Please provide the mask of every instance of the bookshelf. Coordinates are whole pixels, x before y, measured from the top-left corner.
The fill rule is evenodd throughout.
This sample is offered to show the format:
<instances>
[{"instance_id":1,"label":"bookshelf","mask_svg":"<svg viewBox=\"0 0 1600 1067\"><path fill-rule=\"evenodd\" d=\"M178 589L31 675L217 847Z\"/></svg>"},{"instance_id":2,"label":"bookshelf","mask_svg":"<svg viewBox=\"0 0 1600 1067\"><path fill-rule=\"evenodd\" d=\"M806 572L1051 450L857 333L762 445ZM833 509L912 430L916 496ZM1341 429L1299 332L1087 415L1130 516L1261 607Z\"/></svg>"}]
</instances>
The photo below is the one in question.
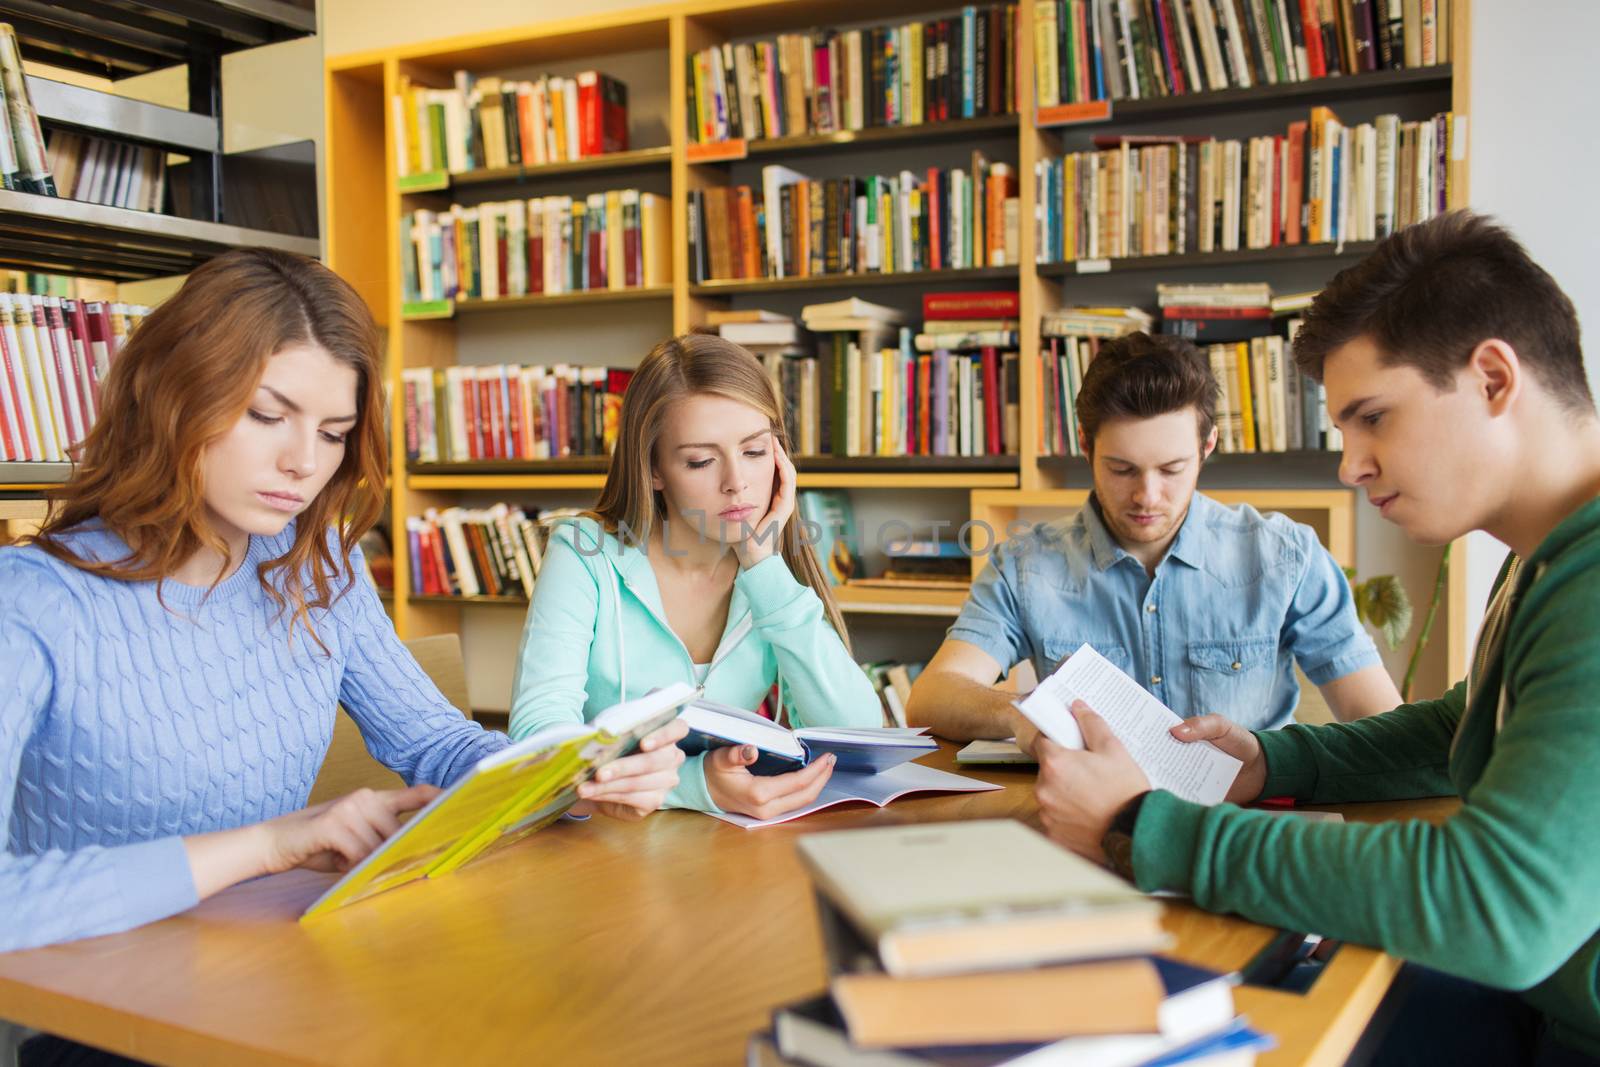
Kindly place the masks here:
<instances>
[{"instance_id":1,"label":"bookshelf","mask_svg":"<svg viewBox=\"0 0 1600 1067\"><path fill-rule=\"evenodd\" d=\"M27 73L28 90L42 127L149 146L185 157L186 216L138 210L0 189L0 267L125 282L183 275L216 254L242 246L264 246L314 257L320 254L320 240L236 224L224 210L223 126L220 77L222 54L316 34L316 9L311 0L225 0L201 6L182 0L156 0L133 7L80 0L43 4L27 0L0 0L0 19L15 27L24 60L115 80L186 63L188 70L189 110L167 107ZM17 511L68 479L68 463L0 462L0 511Z\"/></svg>"},{"instance_id":2,"label":"bookshelf","mask_svg":"<svg viewBox=\"0 0 1600 1067\"><path fill-rule=\"evenodd\" d=\"M887 0L868 11L844 0L679 0L333 57L326 64L329 255L331 265L354 283L387 329L392 387L403 369L494 361L478 331L489 330L501 348L520 337L542 362L585 362L576 350L556 353L544 339L547 320L563 330L597 331L595 363L635 363L649 345L620 356L606 348L619 315L661 323L655 339L700 324L712 309L770 307L789 312L834 290L909 305L922 289L1017 289L1021 304L1021 395L1037 395L1041 316L1073 303L1153 303L1155 283L1171 273L1188 280L1282 280L1325 279L1372 248L1370 243L1283 246L1216 253L1037 264L1033 173L1040 159L1086 148L1096 134L1183 132L1235 137L1282 131L1282 119L1316 105L1469 112L1470 0L1452 0L1449 64L1110 104L1095 118L1062 124L1032 107L1034 4L1020 4L1017 17L1019 114L747 141L692 144L687 133L689 94L682 75L691 56L708 46L821 26L857 26L948 14L952 9L928 0ZM454 69L501 75L567 66L606 69L611 58L627 56L660 118L657 139L632 140L633 152L571 164L445 178L428 195L435 206L482 185L542 196L591 171L664 175L670 194L674 257L671 287L658 293L601 294L456 303L447 318L417 319L403 306L396 248L399 219L422 195L402 189L394 173L389 97L401 77L444 87ZM948 161L976 143L1017 168L1021 213L1019 264L973 270L691 282L685 234L690 192L746 182L767 161L833 174L895 168L920 153ZM1038 413L1027 401L1021 405L1020 455L981 462L911 459L799 457L800 487L851 489L860 499L913 514L929 499L985 521L1081 507L1089 477L1085 461L1039 455ZM1319 453L1222 457L1209 466L1201 487L1224 501L1283 511L1316 527L1341 563L1359 564L1362 522L1353 493L1337 486L1337 456ZM506 493L523 504L588 503L604 480L603 459L415 466L393 481L390 512L397 526L429 506L477 505ZM860 625L898 616L950 617L960 609L960 594L935 590L846 590L839 601ZM471 628L474 608L499 602L399 595L394 606L402 637ZM1450 160L1451 207L1466 204L1465 157ZM408 589L409 567L402 533L395 537L397 587ZM587 326L570 325L592 300L596 306ZM495 304L495 314L467 314L473 303ZM403 456L403 427L395 427L394 455ZM1457 633L1451 628L1450 663L1457 663ZM640 88L629 80L631 113ZM1412 569L1432 573L1424 557Z\"/></svg>"}]
</instances>

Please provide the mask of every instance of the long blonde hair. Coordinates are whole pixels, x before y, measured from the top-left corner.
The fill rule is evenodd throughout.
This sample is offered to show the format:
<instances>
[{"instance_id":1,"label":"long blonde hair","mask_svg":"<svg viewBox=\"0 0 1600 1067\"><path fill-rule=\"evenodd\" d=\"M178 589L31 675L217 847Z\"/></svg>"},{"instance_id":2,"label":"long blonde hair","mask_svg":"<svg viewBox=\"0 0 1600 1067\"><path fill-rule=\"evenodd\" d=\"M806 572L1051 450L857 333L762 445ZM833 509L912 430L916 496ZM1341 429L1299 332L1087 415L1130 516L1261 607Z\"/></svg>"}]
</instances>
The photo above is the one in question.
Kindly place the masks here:
<instances>
[{"instance_id":1,"label":"long blonde hair","mask_svg":"<svg viewBox=\"0 0 1600 1067\"><path fill-rule=\"evenodd\" d=\"M655 451L670 407L695 394L717 395L747 405L764 415L785 452L793 453L781 406L762 364L744 348L715 334L689 333L660 342L641 362L624 394L615 449L604 486L592 514L608 533L620 536L623 531L640 546L648 544L657 522L665 518L665 503L652 485ZM848 631L814 551L804 541L797 509L782 529L779 552L792 572L815 592L837 634L849 650Z\"/></svg>"}]
</instances>

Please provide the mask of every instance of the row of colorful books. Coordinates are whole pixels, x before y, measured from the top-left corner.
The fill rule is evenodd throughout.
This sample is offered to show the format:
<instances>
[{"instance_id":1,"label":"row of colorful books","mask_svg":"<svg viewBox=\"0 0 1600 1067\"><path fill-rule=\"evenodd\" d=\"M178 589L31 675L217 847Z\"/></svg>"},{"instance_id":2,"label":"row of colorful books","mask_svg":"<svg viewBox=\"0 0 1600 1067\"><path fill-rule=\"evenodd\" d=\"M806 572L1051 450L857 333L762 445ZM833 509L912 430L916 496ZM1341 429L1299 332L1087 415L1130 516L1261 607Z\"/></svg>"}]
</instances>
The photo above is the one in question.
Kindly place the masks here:
<instances>
[{"instance_id":1,"label":"row of colorful books","mask_svg":"<svg viewBox=\"0 0 1600 1067\"><path fill-rule=\"evenodd\" d=\"M409 579L412 596L532 596L550 527L541 521L557 513L535 509L531 515L521 507L500 502L486 508L427 509L422 516L408 516L405 525L410 562Z\"/></svg>"},{"instance_id":2,"label":"row of colorful books","mask_svg":"<svg viewBox=\"0 0 1600 1067\"><path fill-rule=\"evenodd\" d=\"M1446 210L1450 192L1449 166L1461 133L1449 112L1411 123L1391 113L1352 127L1343 125L1329 107L1315 107L1307 120L1290 123L1286 134L1233 140L1174 137L1095 138L1097 149L1039 161L1034 175L1040 210L1037 221L1040 262L1048 262L1268 248L1279 245L1375 240Z\"/></svg>"},{"instance_id":3,"label":"row of colorful books","mask_svg":"<svg viewBox=\"0 0 1600 1067\"><path fill-rule=\"evenodd\" d=\"M981 336L959 320L929 320L915 333L898 310L851 298L802 308L800 324L769 312L733 312L712 317L721 335L748 348L765 362L785 411L792 437L800 455L865 456L978 456L1017 454L1020 391L1015 332L991 331ZM938 294L931 294L937 315Z\"/></svg>"},{"instance_id":4,"label":"row of colorful books","mask_svg":"<svg viewBox=\"0 0 1600 1067\"><path fill-rule=\"evenodd\" d=\"M1146 99L1217 90L1300 82L1323 77L1448 63L1450 0L1044 0L1035 7L1035 64L1037 103L1042 107L1099 100Z\"/></svg>"},{"instance_id":5,"label":"row of colorful books","mask_svg":"<svg viewBox=\"0 0 1600 1067\"><path fill-rule=\"evenodd\" d=\"M451 88L435 88L416 83L403 73L392 101L397 174L404 176L445 171L456 175L478 169L528 166L571 161L628 149L627 86L605 74L591 69L571 78L542 75L532 81L478 76L458 69Z\"/></svg>"},{"instance_id":6,"label":"row of colorful books","mask_svg":"<svg viewBox=\"0 0 1600 1067\"><path fill-rule=\"evenodd\" d=\"M68 461L72 449L87 436L97 416L100 384L132 328L150 312L148 306L0 293L0 461Z\"/></svg>"},{"instance_id":7,"label":"row of colorful books","mask_svg":"<svg viewBox=\"0 0 1600 1067\"><path fill-rule=\"evenodd\" d=\"M623 368L499 364L440 368L409 368L402 370L402 407L407 462L444 463L495 460L528 460L610 455L615 443L621 399L633 372Z\"/></svg>"},{"instance_id":8,"label":"row of colorful books","mask_svg":"<svg viewBox=\"0 0 1600 1067\"><path fill-rule=\"evenodd\" d=\"M689 200L691 276L697 281L803 277L855 272L885 273L1007 265L1019 262L1019 208L1014 167L975 155L971 169L929 168L925 173L901 172L896 176L854 176L816 180L779 164L763 167L760 191L744 185L693 191Z\"/></svg>"},{"instance_id":9,"label":"row of colorful books","mask_svg":"<svg viewBox=\"0 0 1600 1067\"><path fill-rule=\"evenodd\" d=\"M923 123L1014 113L1017 109L1016 76L1017 4L962 8L958 16L892 25L780 34L777 38L708 47L688 57L688 137L693 144L781 137Z\"/></svg>"},{"instance_id":10,"label":"row of colorful books","mask_svg":"<svg viewBox=\"0 0 1600 1067\"><path fill-rule=\"evenodd\" d=\"M1216 421L1219 453L1341 451L1343 438L1328 419L1323 387L1296 370L1289 347L1313 292L1274 297L1266 283L1204 283L1159 285L1160 331L1185 337L1202 347L1219 387ZM1085 307L1065 309L1044 318L1041 331L1038 449L1041 455L1081 456L1075 406L1079 388L1105 340L1155 326L1153 318L1139 308Z\"/></svg>"},{"instance_id":11,"label":"row of colorful books","mask_svg":"<svg viewBox=\"0 0 1600 1067\"><path fill-rule=\"evenodd\" d=\"M487 299L527 295L664 286L671 284L670 203L665 197L626 188L581 197L553 196L451 207L446 211L417 210L401 216L402 284L406 302L464 298Z\"/></svg>"},{"instance_id":12,"label":"row of colorful books","mask_svg":"<svg viewBox=\"0 0 1600 1067\"><path fill-rule=\"evenodd\" d=\"M142 211L159 212L164 207L166 188L166 152L161 149L56 129L50 135L47 154L55 185L62 196L77 200Z\"/></svg>"}]
</instances>

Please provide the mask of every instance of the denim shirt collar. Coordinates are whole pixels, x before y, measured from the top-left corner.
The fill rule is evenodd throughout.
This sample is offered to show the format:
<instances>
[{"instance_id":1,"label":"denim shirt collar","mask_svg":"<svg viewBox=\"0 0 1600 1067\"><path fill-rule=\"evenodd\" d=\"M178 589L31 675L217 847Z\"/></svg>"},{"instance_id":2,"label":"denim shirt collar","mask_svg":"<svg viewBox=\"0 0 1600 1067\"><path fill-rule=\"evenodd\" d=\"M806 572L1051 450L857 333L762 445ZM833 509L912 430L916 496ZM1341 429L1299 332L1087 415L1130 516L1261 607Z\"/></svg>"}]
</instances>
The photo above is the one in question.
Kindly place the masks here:
<instances>
[{"instance_id":1,"label":"denim shirt collar","mask_svg":"<svg viewBox=\"0 0 1600 1067\"><path fill-rule=\"evenodd\" d=\"M1209 510L1215 504L1198 491L1193 494L1188 512L1165 557L1170 558L1197 570L1203 570L1208 542ZM1079 519L1086 533L1095 568L1103 572L1123 559L1134 557L1119 545L1105 524L1098 499L1091 492L1088 505L1080 510Z\"/></svg>"}]
</instances>

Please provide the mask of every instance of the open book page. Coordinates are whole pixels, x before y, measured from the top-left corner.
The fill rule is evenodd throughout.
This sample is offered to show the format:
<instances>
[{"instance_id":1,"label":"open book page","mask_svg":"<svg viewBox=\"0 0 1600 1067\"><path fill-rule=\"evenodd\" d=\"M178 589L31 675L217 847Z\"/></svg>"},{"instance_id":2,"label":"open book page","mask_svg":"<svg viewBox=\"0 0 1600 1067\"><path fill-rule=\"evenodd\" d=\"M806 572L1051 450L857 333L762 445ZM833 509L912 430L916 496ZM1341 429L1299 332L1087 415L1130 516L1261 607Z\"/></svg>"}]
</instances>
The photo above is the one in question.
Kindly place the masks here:
<instances>
[{"instance_id":1,"label":"open book page","mask_svg":"<svg viewBox=\"0 0 1600 1067\"><path fill-rule=\"evenodd\" d=\"M797 819L828 807L852 801L865 801L881 807L907 794L917 792L973 792L998 790L1001 786L913 763L905 763L877 773L856 773L835 771L812 804L766 820L733 813L709 813L722 820L748 829L765 827Z\"/></svg>"},{"instance_id":2,"label":"open book page","mask_svg":"<svg viewBox=\"0 0 1600 1067\"><path fill-rule=\"evenodd\" d=\"M1093 649L1086 643L1027 697L1014 705L1048 737L1067 748L1083 750L1084 742L1070 708L1074 700L1082 700L1105 720L1156 789L1165 789L1186 800L1208 805L1220 802L1243 764L1207 742L1183 743L1170 736L1169 729L1183 720Z\"/></svg>"}]
</instances>

